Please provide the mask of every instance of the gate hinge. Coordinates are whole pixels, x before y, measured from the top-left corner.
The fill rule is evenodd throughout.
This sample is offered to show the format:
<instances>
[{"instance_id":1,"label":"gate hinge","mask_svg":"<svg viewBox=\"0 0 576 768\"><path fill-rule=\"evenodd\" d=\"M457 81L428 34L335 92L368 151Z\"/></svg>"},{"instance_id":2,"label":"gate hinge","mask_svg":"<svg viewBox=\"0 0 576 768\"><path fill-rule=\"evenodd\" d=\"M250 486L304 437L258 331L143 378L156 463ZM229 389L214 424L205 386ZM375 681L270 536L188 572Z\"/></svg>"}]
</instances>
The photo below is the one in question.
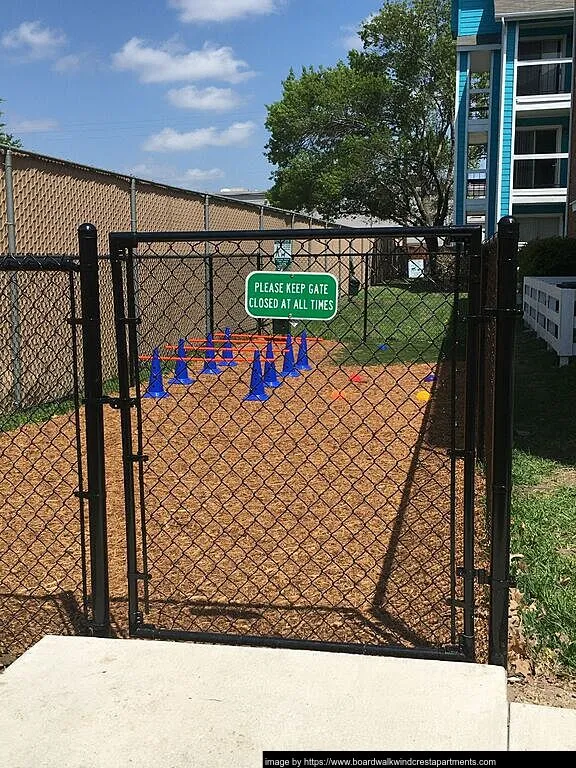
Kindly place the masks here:
<instances>
[{"instance_id":1,"label":"gate hinge","mask_svg":"<svg viewBox=\"0 0 576 768\"><path fill-rule=\"evenodd\" d=\"M122 322L128 325L129 324L141 325L142 323L142 318L140 317L123 317L125 318L121 318L121 323Z\"/></svg>"},{"instance_id":2,"label":"gate hinge","mask_svg":"<svg viewBox=\"0 0 576 768\"><path fill-rule=\"evenodd\" d=\"M446 455L452 458L460 458L464 459L467 458L474 457L475 453L475 449L450 449L446 451Z\"/></svg>"},{"instance_id":3,"label":"gate hinge","mask_svg":"<svg viewBox=\"0 0 576 768\"><path fill-rule=\"evenodd\" d=\"M446 598L446 604L452 607L462 609L465 607L465 601L460 599L458 599Z\"/></svg>"},{"instance_id":4,"label":"gate hinge","mask_svg":"<svg viewBox=\"0 0 576 768\"><path fill-rule=\"evenodd\" d=\"M94 499L99 497L98 493L94 491L81 491L77 490L73 492L74 496L79 499L86 500Z\"/></svg>"},{"instance_id":5,"label":"gate hinge","mask_svg":"<svg viewBox=\"0 0 576 768\"><path fill-rule=\"evenodd\" d=\"M128 578L133 579L137 581L142 581L147 582L152 580L152 577L150 573L145 573L137 571L136 572L128 573Z\"/></svg>"},{"instance_id":6,"label":"gate hinge","mask_svg":"<svg viewBox=\"0 0 576 768\"><path fill-rule=\"evenodd\" d=\"M471 574L476 583L481 585L490 584L491 582L491 577L489 573L483 568L477 569L472 569ZM455 570L458 577L465 578L467 574L467 570L463 567L459 567Z\"/></svg>"},{"instance_id":7,"label":"gate hinge","mask_svg":"<svg viewBox=\"0 0 576 768\"><path fill-rule=\"evenodd\" d=\"M74 317L70 317L66 318L66 320L67 325L76 326L81 326L84 322L82 318Z\"/></svg>"},{"instance_id":8,"label":"gate hinge","mask_svg":"<svg viewBox=\"0 0 576 768\"><path fill-rule=\"evenodd\" d=\"M145 454L132 454L130 458L133 462L138 463L140 463L145 462L149 460L149 456Z\"/></svg>"}]
</instances>

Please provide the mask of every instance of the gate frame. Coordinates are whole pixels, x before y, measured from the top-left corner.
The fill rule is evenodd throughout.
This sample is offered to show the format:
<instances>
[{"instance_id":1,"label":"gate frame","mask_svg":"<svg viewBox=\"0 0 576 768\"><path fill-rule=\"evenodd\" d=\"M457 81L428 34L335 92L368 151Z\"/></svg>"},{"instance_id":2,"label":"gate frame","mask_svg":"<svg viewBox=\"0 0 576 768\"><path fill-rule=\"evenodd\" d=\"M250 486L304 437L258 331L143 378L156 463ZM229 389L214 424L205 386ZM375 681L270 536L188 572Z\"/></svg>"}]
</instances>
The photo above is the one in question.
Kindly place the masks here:
<instances>
[{"instance_id":1,"label":"gate frame","mask_svg":"<svg viewBox=\"0 0 576 768\"><path fill-rule=\"evenodd\" d=\"M467 661L475 661L474 634L475 584L490 584L490 663L506 665L506 654L502 652L502 644L507 642L502 614L508 605L508 585L506 554L509 550L510 488L495 485L489 491L498 496L499 512L496 533L505 538L504 543L492 538L490 548L491 562L490 575L475 567L475 484L480 368L480 324L496 313L496 318L512 316L504 305L515 292L511 279L516 257L517 239L506 237L507 227L502 227L502 243L498 250L498 268L502 273L503 289L496 308L484 308L481 295L482 231L479 225L431 228L370 228L306 230L264 230L172 232L115 232L109 234L120 395L112 404L120 410L126 515L129 611L129 631L131 636L144 638L195 641L224 644L291 648L405 657ZM141 484L143 467L147 457L142 455L142 432L139 428L138 451L134 454L131 410L136 406L140 425L140 384L136 366L138 357L136 329L139 322L134 299L134 283L133 252L140 242L155 243L181 241L208 242L220 240L330 239L399 236L444 236L469 247L470 271L466 282L470 300L466 323L466 377L464 449L453 451L454 457L464 459L463 512L463 566L454 570L463 579L464 591L462 600L449 600L452 609L463 608L463 630L458 647L450 646L442 648L385 646L206 632L161 629L144 623L143 613L139 609L138 581L144 582L144 603L148 603L147 588L149 576L145 568L138 570L134 466L138 465ZM507 415L505 427L512 435L510 358L495 393L499 404L499 413ZM502 360L513 345L514 324L499 321L498 326L498 353ZM511 472L511 441L505 435L498 440L504 475ZM130 384L136 385L136 397L131 397ZM122 266L124 261L128 265L124 275Z\"/></svg>"}]
</instances>

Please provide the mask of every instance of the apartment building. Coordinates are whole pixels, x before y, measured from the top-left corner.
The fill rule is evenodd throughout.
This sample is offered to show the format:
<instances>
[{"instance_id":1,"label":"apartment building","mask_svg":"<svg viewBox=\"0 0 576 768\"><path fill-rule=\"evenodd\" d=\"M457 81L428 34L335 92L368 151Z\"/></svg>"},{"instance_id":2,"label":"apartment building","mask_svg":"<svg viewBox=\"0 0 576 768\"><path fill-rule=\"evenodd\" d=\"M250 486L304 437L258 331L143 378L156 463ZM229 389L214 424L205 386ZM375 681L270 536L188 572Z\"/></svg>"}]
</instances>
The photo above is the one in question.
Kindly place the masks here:
<instances>
[{"instance_id":1,"label":"apartment building","mask_svg":"<svg viewBox=\"0 0 576 768\"><path fill-rule=\"evenodd\" d=\"M567 226L567 194L569 170L574 11L574 0L452 0L452 28L457 44L456 97L456 125L454 219L455 224L482 223L487 236L493 234L500 216L515 215L520 223L520 239L524 242L537 238L564 234Z\"/></svg>"}]
</instances>

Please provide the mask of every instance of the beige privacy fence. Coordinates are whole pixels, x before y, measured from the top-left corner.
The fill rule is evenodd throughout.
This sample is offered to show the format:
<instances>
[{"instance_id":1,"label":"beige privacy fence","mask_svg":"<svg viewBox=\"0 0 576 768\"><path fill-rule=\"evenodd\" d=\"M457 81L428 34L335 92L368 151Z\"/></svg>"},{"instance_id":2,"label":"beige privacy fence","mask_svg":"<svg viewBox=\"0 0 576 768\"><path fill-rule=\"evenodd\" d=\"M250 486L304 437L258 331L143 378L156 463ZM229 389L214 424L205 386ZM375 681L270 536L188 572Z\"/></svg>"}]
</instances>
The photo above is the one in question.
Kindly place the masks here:
<instances>
[{"instance_id":1,"label":"beige privacy fence","mask_svg":"<svg viewBox=\"0 0 576 768\"><path fill-rule=\"evenodd\" d=\"M78 251L77 232L80 223L93 223L99 232L99 254L107 254L109 231L161 231L318 229L333 225L318 218L177 188L19 150L0 149L0 216L0 255L39 254L77 255ZM72 356L72 330L70 325L69 276L59 273L24 273L0 272L0 413L6 414L17 408L33 406L66 397L73 391ZM214 254L212 260L215 290L224 285L228 306L221 301L214 319L217 325L228 324L238 329L253 330L243 308L244 276L257 265L256 254L247 255L242 265L223 252ZM309 269L335 273L341 282L341 293L346 291L351 270L363 282L366 256L372 249L373 241L345 238L339 243L339 253L320 240L301 241L298 249L306 248L310 254ZM116 374L111 283L107 261L101 262L102 333L104 377L112 380ZM200 284L205 284L205 266L199 260L196 278L198 285L188 286L172 279L165 284L173 287L173 295L164 291L163 301L151 308L157 316L144 318L144 327L172 327L175 322L161 322L179 309L181 291L192 290L201 296ZM199 301L193 313L188 313L182 333L201 334L206 328L206 302ZM272 269L273 240L259 242L264 269ZM147 279L163 284L160 264L156 275L147 271ZM79 293L76 285L73 290L79 308ZM175 342L175 338L155 341Z\"/></svg>"}]
</instances>

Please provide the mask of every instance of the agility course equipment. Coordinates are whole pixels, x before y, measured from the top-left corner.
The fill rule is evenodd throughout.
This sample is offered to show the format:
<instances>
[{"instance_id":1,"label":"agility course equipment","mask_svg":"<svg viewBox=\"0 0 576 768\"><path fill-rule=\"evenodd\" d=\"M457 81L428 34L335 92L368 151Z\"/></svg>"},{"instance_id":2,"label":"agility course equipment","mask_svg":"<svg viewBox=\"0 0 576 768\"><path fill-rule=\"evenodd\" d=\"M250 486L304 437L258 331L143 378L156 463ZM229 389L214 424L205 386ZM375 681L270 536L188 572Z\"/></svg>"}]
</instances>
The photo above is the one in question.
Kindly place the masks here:
<instances>
[{"instance_id":1,"label":"agility course equipment","mask_svg":"<svg viewBox=\"0 0 576 768\"><path fill-rule=\"evenodd\" d=\"M231 332L229 327L226 327L225 332L225 340L221 350L221 355L222 359L218 363L218 365L228 367L234 367L239 364L234 359L234 350L231 338Z\"/></svg>"},{"instance_id":2,"label":"agility course equipment","mask_svg":"<svg viewBox=\"0 0 576 768\"><path fill-rule=\"evenodd\" d=\"M279 375L282 377L297 377L301 375L295 366L292 338L289 333L286 337L286 348L284 354L283 368Z\"/></svg>"},{"instance_id":3,"label":"agility course equipment","mask_svg":"<svg viewBox=\"0 0 576 768\"><path fill-rule=\"evenodd\" d=\"M295 368L299 371L308 371L313 369L309 362L308 355L307 339L307 335L305 330L303 330L300 336L300 341L297 359L296 361Z\"/></svg>"},{"instance_id":4,"label":"agility course equipment","mask_svg":"<svg viewBox=\"0 0 576 768\"><path fill-rule=\"evenodd\" d=\"M271 340L267 344L265 352L264 379L264 386L271 388L276 388L282 385L282 383L278 378L274 360L273 350Z\"/></svg>"},{"instance_id":5,"label":"agility course equipment","mask_svg":"<svg viewBox=\"0 0 576 768\"><path fill-rule=\"evenodd\" d=\"M431 383L436 381L436 374L432 372L426 376L423 380L423 382L427 383Z\"/></svg>"},{"instance_id":6,"label":"agility course equipment","mask_svg":"<svg viewBox=\"0 0 576 768\"><path fill-rule=\"evenodd\" d=\"M265 401L269 399L269 395L266 393L263 380L260 356L260 353L257 349L254 353L251 375L250 386L248 394L242 399L245 401Z\"/></svg>"},{"instance_id":7,"label":"agility course equipment","mask_svg":"<svg viewBox=\"0 0 576 768\"><path fill-rule=\"evenodd\" d=\"M169 393L164 389L159 351L158 347L153 350L153 353L151 359L151 368L148 386L143 396L145 398L152 398L159 399L169 397Z\"/></svg>"},{"instance_id":8,"label":"agility course equipment","mask_svg":"<svg viewBox=\"0 0 576 768\"><path fill-rule=\"evenodd\" d=\"M178 346L178 354L179 358L176 362L173 378L168 380L168 384L190 385L196 381L189 376L186 358L185 345L185 340L180 338Z\"/></svg>"},{"instance_id":9,"label":"agility course equipment","mask_svg":"<svg viewBox=\"0 0 576 768\"><path fill-rule=\"evenodd\" d=\"M359 373L354 373L356 374L352 374L349 378L349 381L353 383L367 383L367 379L364 377Z\"/></svg>"},{"instance_id":10,"label":"agility course equipment","mask_svg":"<svg viewBox=\"0 0 576 768\"><path fill-rule=\"evenodd\" d=\"M206 340L206 345L205 360L203 368L199 373L199 375L219 375L221 371L216 362L215 350L213 340L212 334L208 333Z\"/></svg>"}]
</instances>

